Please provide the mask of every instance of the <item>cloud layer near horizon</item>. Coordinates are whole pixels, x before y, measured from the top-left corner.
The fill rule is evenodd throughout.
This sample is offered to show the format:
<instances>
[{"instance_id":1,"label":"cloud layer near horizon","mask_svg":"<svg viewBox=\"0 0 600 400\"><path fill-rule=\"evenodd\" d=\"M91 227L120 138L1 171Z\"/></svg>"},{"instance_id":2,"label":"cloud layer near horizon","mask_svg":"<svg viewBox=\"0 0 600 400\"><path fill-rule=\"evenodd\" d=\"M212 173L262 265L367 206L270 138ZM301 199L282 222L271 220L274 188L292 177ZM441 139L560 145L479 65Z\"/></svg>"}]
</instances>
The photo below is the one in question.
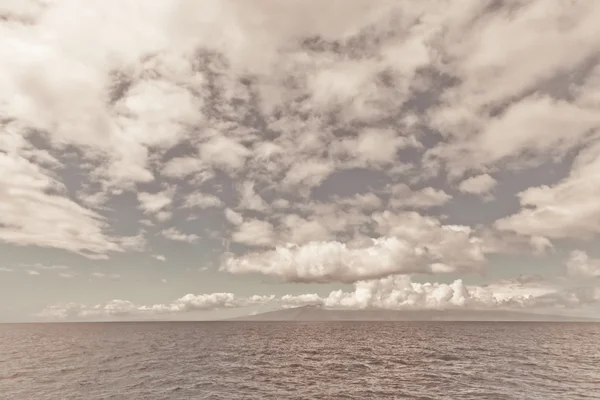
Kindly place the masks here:
<instances>
[{"instance_id":1,"label":"cloud layer near horizon","mask_svg":"<svg viewBox=\"0 0 600 400\"><path fill-rule=\"evenodd\" d=\"M0 204L0 242L6 245L56 250L105 264L124 254L140 266L152 258L167 265L183 246L209 247L222 274L257 274L289 283L354 283L415 274L452 274L466 277L486 272L491 260L506 254L558 258L568 266L561 274L566 280L591 279L590 287L597 287L600 218L600 3L592 1L429 1L307 0L275 1L184 0L126 1L24 0L0 4ZM3 277L15 270L15 265L5 265Z\"/></svg>"},{"instance_id":2,"label":"cloud layer near horizon","mask_svg":"<svg viewBox=\"0 0 600 400\"><path fill-rule=\"evenodd\" d=\"M46 319L77 320L83 319L140 318L159 318L191 312L255 306L273 306L287 308L315 305L335 309L388 310L445 310L452 309L475 310L519 310L552 311L600 305L600 289L591 289L582 288L567 290L558 289L536 277L523 276L511 281L502 281L483 286L466 286L461 279L448 284L430 283L416 283L405 277L396 276L376 280L357 282L353 291L336 290L324 297L314 294L290 295L279 296L271 295L256 295L248 297L239 297L232 293L215 293L198 295L188 294L168 304L139 305L123 300L113 300L106 303L90 306L79 304L54 305L45 309L37 316Z\"/></svg>"}]
</instances>

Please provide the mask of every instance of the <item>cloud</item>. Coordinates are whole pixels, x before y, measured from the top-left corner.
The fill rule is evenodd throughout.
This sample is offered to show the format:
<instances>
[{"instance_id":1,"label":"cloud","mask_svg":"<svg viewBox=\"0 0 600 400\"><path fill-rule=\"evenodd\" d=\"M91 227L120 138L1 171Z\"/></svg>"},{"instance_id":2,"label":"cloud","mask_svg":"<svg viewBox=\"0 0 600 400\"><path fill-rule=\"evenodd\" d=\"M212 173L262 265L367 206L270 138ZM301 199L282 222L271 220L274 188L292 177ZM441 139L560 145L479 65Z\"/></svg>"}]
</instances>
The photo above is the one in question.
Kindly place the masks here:
<instances>
[{"instance_id":1,"label":"cloud","mask_svg":"<svg viewBox=\"0 0 600 400\"><path fill-rule=\"evenodd\" d=\"M157 260L162 261L166 261L166 257L164 255L158 254L154 254L151 256Z\"/></svg>"},{"instance_id":2,"label":"cloud","mask_svg":"<svg viewBox=\"0 0 600 400\"><path fill-rule=\"evenodd\" d=\"M574 310L597 305L600 301L600 290L592 287L557 288L536 277L524 276L515 279L494 282L486 285L468 285L459 279L449 283L417 283L405 276L392 276L382 279L357 282L351 291L335 290L324 296L313 293L294 295L258 295L239 297L232 293L187 294L167 304L137 305L129 301L117 300L90 306L79 304L54 305L45 308L37 316L45 319L58 320L72 320L91 319L95 320L134 319L150 319L193 312L259 306L289 308L307 305L316 305L336 309L399 310L443 310L452 309L475 310L530 310L538 312L562 312L566 310Z\"/></svg>"},{"instance_id":3,"label":"cloud","mask_svg":"<svg viewBox=\"0 0 600 400\"><path fill-rule=\"evenodd\" d=\"M445 263L449 265L462 265L468 270L478 270L485 261L485 247L483 241L471 227L459 225L444 225L437 218L423 216L415 212L392 213L388 211L373 214L373 219L376 224L376 231L381 235L397 237L410 243L417 248L423 249L430 259Z\"/></svg>"},{"instance_id":4,"label":"cloud","mask_svg":"<svg viewBox=\"0 0 600 400\"><path fill-rule=\"evenodd\" d=\"M464 193L472 194L477 195L483 195L489 193L496 186L497 182L495 179L488 174L481 174L466 179L461 182L459 186L459 190Z\"/></svg>"},{"instance_id":5,"label":"cloud","mask_svg":"<svg viewBox=\"0 0 600 400\"><path fill-rule=\"evenodd\" d=\"M264 211L269 207L261 196L255 191L254 186L254 182L250 181L244 181L241 186L239 193L240 193L240 202L238 207L242 209L260 211Z\"/></svg>"},{"instance_id":6,"label":"cloud","mask_svg":"<svg viewBox=\"0 0 600 400\"><path fill-rule=\"evenodd\" d=\"M214 195L197 192L192 193L186 197L184 203L184 207L189 208L201 208L199 209L216 208L220 207L224 204L219 198Z\"/></svg>"},{"instance_id":7,"label":"cloud","mask_svg":"<svg viewBox=\"0 0 600 400\"><path fill-rule=\"evenodd\" d=\"M226 219L232 224L238 226L242 224L243 223L243 219L242 215L228 208L227 207L224 212Z\"/></svg>"},{"instance_id":8,"label":"cloud","mask_svg":"<svg viewBox=\"0 0 600 400\"><path fill-rule=\"evenodd\" d=\"M161 231L161 235L167 239L174 241L186 242L191 243L195 242L201 238L195 234L187 234L180 231L176 227L172 227Z\"/></svg>"},{"instance_id":9,"label":"cloud","mask_svg":"<svg viewBox=\"0 0 600 400\"><path fill-rule=\"evenodd\" d=\"M531 246L533 247L534 254L539 255L545 255L548 251L553 249L554 247L549 239L545 237L536 236L532 236L530 239Z\"/></svg>"},{"instance_id":10,"label":"cloud","mask_svg":"<svg viewBox=\"0 0 600 400\"><path fill-rule=\"evenodd\" d=\"M295 214L286 214L281 220L281 224L279 227L278 237L289 243L293 243L301 245L313 241L326 241L332 237L332 226L328 226L326 218L315 217L308 219L303 218Z\"/></svg>"},{"instance_id":11,"label":"cloud","mask_svg":"<svg viewBox=\"0 0 600 400\"><path fill-rule=\"evenodd\" d=\"M232 235L232 241L250 246L267 246L272 244L275 239L275 235L273 227L269 222L255 219L247 220L238 225L236 230Z\"/></svg>"},{"instance_id":12,"label":"cloud","mask_svg":"<svg viewBox=\"0 0 600 400\"><path fill-rule=\"evenodd\" d=\"M341 153L337 156L343 159L348 158L353 166L359 167L380 166L386 166L396 161L397 153L400 149L410 147L420 147L420 143L418 143L414 137L405 137L390 129L368 129L363 131L355 137L341 140L334 150ZM381 146L382 142L387 145ZM356 91L351 94L355 95Z\"/></svg>"},{"instance_id":13,"label":"cloud","mask_svg":"<svg viewBox=\"0 0 600 400\"><path fill-rule=\"evenodd\" d=\"M433 126L450 140L434 151L448 162L452 172L459 175L471 167L476 170L505 161L514 165L526 166L560 155L585 142L590 129L597 127L597 115L590 109L581 108L571 102L546 95L553 87L555 78L563 82L569 79L563 75L582 67L595 55L599 39L589 37L589 32L597 30L593 21L600 13L598 5L579 4L575 7L551 6L542 1L534 1L514 9L510 6L502 7L492 13L481 14L483 4L465 10L459 14L449 13L441 47L445 57L446 71L459 82L444 93L442 104L431 111ZM565 15L578 23L562 26ZM566 90L552 92L558 97L566 97Z\"/></svg>"},{"instance_id":14,"label":"cloud","mask_svg":"<svg viewBox=\"0 0 600 400\"><path fill-rule=\"evenodd\" d=\"M581 150L574 160L572 168L568 176L557 184L529 188L519 194L520 203L522 208L519 212L496 221L496 225L499 229L513 231L523 235L547 237L551 239L568 238L591 238L600 233L600 204L595 200L600 193L600 142Z\"/></svg>"},{"instance_id":15,"label":"cloud","mask_svg":"<svg viewBox=\"0 0 600 400\"><path fill-rule=\"evenodd\" d=\"M168 189L163 191L155 193L139 192L137 193L137 197L140 204L140 208L147 214L156 214L168 208L171 204L173 200L174 190L172 189Z\"/></svg>"},{"instance_id":16,"label":"cloud","mask_svg":"<svg viewBox=\"0 0 600 400\"><path fill-rule=\"evenodd\" d=\"M600 126L600 119L594 110L582 108L563 100L557 100L547 96L533 96L513 104L500 116L481 121L483 125L477 135L463 141L458 141L451 145L443 145L428 152L432 155L438 155L449 163L452 174L460 174L469 169L480 170L487 166L493 166L503 162L514 168L521 169L538 165L558 157L563 158L570 150L590 141L590 132ZM570 135L564 135L568 131Z\"/></svg>"},{"instance_id":17,"label":"cloud","mask_svg":"<svg viewBox=\"0 0 600 400\"><path fill-rule=\"evenodd\" d=\"M113 300L106 303L89 306L78 304L57 305L48 307L39 313L40 317L52 319L100 319L127 318L150 318L163 315L231 308L236 308L264 304L273 300L275 296L253 296L240 298L231 293L213 293L197 295L188 294L168 304L138 305L126 300Z\"/></svg>"},{"instance_id":18,"label":"cloud","mask_svg":"<svg viewBox=\"0 0 600 400\"><path fill-rule=\"evenodd\" d=\"M289 295L285 295L281 297L280 301L282 308L292 308L310 305L323 305L323 299L319 295L312 293L314 294Z\"/></svg>"},{"instance_id":19,"label":"cloud","mask_svg":"<svg viewBox=\"0 0 600 400\"><path fill-rule=\"evenodd\" d=\"M147 238L158 249L168 241L207 244L181 224L193 218L216 238L235 244L223 271L266 274L288 281L354 282L397 274L452 272L462 274L484 271L487 253L532 252L540 257L600 238L600 68L598 64L600 3L594 2L468 2L460 5L436 1L262 1L257 4L230 0L199 2L130 0L125 3L12 1L1 5L0 95L0 241L9 246L34 246L72 253L100 261L121 253L148 250ZM459 193L499 199L468 210L471 200Z\"/></svg>"},{"instance_id":20,"label":"cloud","mask_svg":"<svg viewBox=\"0 0 600 400\"><path fill-rule=\"evenodd\" d=\"M249 157L251 153L249 149L232 138L218 135L211 138L206 142L200 145L200 158L225 171L234 173L240 170L244 166L247 157Z\"/></svg>"},{"instance_id":21,"label":"cloud","mask_svg":"<svg viewBox=\"0 0 600 400\"><path fill-rule=\"evenodd\" d=\"M284 281L301 282L343 282L347 283L399 274L426 273L430 274L445 273L480 273L485 265L485 248L483 240L475 235L473 230L466 226L444 225L434 218L422 216L414 211L397 214L386 212L373 214L372 219L380 236L374 239L366 239L354 245L333 240L315 241L316 235L328 236L328 232L325 228L297 217L286 222L294 229L292 238L296 241L276 245L274 249L231 256L226 257L220 269L235 274L257 273L277 277ZM236 238L238 242L253 245L271 246L274 240L271 225L251 225L243 230L244 235Z\"/></svg>"},{"instance_id":22,"label":"cloud","mask_svg":"<svg viewBox=\"0 0 600 400\"><path fill-rule=\"evenodd\" d=\"M161 174L167 177L183 179L191 175L204 174L206 179L212 178L213 174L210 169L210 167L197 156L186 156L184 157L179 157L169 160L163 167Z\"/></svg>"},{"instance_id":23,"label":"cloud","mask_svg":"<svg viewBox=\"0 0 600 400\"><path fill-rule=\"evenodd\" d=\"M596 259L590 258L586 252L579 250L573 250L571 253L566 265L569 275L584 278L600 278L600 259Z\"/></svg>"},{"instance_id":24,"label":"cloud","mask_svg":"<svg viewBox=\"0 0 600 400\"><path fill-rule=\"evenodd\" d=\"M108 223L103 216L78 204L66 196L64 185L55 176L55 172L26 158L25 150L31 149L31 145L21 136L9 130L0 130L0 207L0 240L17 245L34 245L67 250L90 257L101 257L110 252L121 252L127 249L126 244L119 242L124 238L112 237L108 234Z\"/></svg>"},{"instance_id":25,"label":"cloud","mask_svg":"<svg viewBox=\"0 0 600 400\"><path fill-rule=\"evenodd\" d=\"M41 263L35 263L37 264L29 265L29 266L36 269L41 270L65 270L69 269L69 267L64 265L45 265Z\"/></svg>"},{"instance_id":26,"label":"cloud","mask_svg":"<svg viewBox=\"0 0 600 400\"><path fill-rule=\"evenodd\" d=\"M356 282L352 291L335 290L323 298L316 294L286 295L281 297L280 302L283 307L293 307L305 305L319 305L330 308L356 309L417 310L440 309L468 309L491 310L499 309L532 310L539 312L554 312L567 308L580 308L600 302L600 291L592 287L584 288L558 288L538 277L524 276L483 285L468 285L459 279L449 283L416 283L406 276L393 276L376 280Z\"/></svg>"},{"instance_id":27,"label":"cloud","mask_svg":"<svg viewBox=\"0 0 600 400\"><path fill-rule=\"evenodd\" d=\"M424 246L416 246L408 241L395 237L384 237L373 239L371 245L364 247L352 248L341 242L310 242L306 244L281 246L265 252L248 254L238 257L228 257L220 268L233 274L258 273L277 277L285 281L302 282L342 282L347 283L399 274L427 273L472 272L479 270L484 257L477 255L474 259L470 259L465 262L447 265L436 253L436 248L431 250Z\"/></svg>"},{"instance_id":28,"label":"cloud","mask_svg":"<svg viewBox=\"0 0 600 400\"><path fill-rule=\"evenodd\" d=\"M109 274L98 272L93 272L92 271L91 276L95 278L102 279L106 278L107 279L111 279L115 280L120 278L121 276L118 274L113 273Z\"/></svg>"},{"instance_id":29,"label":"cloud","mask_svg":"<svg viewBox=\"0 0 600 400\"><path fill-rule=\"evenodd\" d=\"M368 193L360 194L354 194L354 196L342 198L338 197L334 199L335 203L346 206L355 207L367 211L379 209L383 204L382 200L373 193Z\"/></svg>"},{"instance_id":30,"label":"cloud","mask_svg":"<svg viewBox=\"0 0 600 400\"><path fill-rule=\"evenodd\" d=\"M401 209L405 208L420 209L424 209L441 206L448 202L452 197L442 190L438 190L428 187L415 191L413 191L407 184L400 184L392 185L388 188L390 195L389 205L390 209Z\"/></svg>"},{"instance_id":31,"label":"cloud","mask_svg":"<svg viewBox=\"0 0 600 400\"><path fill-rule=\"evenodd\" d=\"M289 168L283 181L284 185L293 189L298 189L300 193L308 194L308 190L321 184L335 169L335 165L330 160L312 159L307 159L305 160L300 160Z\"/></svg>"}]
</instances>

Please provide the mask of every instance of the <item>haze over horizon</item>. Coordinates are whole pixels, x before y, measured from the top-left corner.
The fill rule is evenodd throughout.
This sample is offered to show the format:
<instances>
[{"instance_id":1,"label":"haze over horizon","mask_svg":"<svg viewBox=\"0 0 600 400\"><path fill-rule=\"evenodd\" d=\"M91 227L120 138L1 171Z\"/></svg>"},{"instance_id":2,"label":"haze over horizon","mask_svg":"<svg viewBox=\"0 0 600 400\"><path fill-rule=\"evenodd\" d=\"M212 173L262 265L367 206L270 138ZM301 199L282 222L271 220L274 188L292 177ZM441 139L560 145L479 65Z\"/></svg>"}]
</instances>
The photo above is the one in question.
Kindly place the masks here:
<instances>
[{"instance_id":1,"label":"haze over horizon","mask_svg":"<svg viewBox=\"0 0 600 400\"><path fill-rule=\"evenodd\" d=\"M282 308L311 305L354 310L505 310L600 318L600 1L469 0L465 1L337 0L328 1L126 0L6 0L0 3L0 304L0 321L171 320L222 319Z\"/></svg>"}]
</instances>

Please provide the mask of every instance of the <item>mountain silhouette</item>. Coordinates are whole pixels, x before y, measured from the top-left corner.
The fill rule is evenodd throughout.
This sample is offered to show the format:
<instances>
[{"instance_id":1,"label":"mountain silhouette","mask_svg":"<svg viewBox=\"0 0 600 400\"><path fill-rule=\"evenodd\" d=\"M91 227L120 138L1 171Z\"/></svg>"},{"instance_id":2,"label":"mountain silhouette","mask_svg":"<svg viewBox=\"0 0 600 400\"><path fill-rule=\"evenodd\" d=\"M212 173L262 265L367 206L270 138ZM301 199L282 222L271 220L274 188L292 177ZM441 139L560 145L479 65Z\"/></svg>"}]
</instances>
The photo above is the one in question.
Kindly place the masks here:
<instances>
[{"instance_id":1,"label":"mountain silhouette","mask_svg":"<svg viewBox=\"0 0 600 400\"><path fill-rule=\"evenodd\" d=\"M388 310L372 309L352 310L332 309L311 305L299 307L283 309L234 318L229 320L244 321L530 321L567 322L571 321L592 322L600 322L600 320L578 317L558 315L530 313L504 310L459 310L455 309L439 310Z\"/></svg>"}]
</instances>

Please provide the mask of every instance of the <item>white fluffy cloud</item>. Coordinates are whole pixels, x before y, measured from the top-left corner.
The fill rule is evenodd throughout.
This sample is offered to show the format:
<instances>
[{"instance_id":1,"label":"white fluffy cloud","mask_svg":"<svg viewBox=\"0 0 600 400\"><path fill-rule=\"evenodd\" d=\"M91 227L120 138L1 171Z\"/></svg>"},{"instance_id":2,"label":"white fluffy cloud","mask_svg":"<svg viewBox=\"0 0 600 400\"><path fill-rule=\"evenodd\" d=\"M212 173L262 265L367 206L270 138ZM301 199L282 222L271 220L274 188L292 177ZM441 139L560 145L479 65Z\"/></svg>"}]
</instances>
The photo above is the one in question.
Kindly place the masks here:
<instances>
[{"instance_id":1,"label":"white fluffy cloud","mask_svg":"<svg viewBox=\"0 0 600 400\"><path fill-rule=\"evenodd\" d=\"M173 199L174 191L175 190L169 189L163 191L155 193L138 192L137 195L138 200L140 203L140 208L146 213L153 214L157 214L162 211L166 209L171 205Z\"/></svg>"},{"instance_id":2,"label":"white fluffy cloud","mask_svg":"<svg viewBox=\"0 0 600 400\"><path fill-rule=\"evenodd\" d=\"M192 243L197 241L199 238L199 236L195 234L187 234L180 231L174 227L166 229L161 232L162 236L169 240L176 241Z\"/></svg>"},{"instance_id":3,"label":"white fluffy cloud","mask_svg":"<svg viewBox=\"0 0 600 400\"><path fill-rule=\"evenodd\" d=\"M259 211L265 211L268 207L268 206L262 197L256 192L254 187L254 183L250 181L244 181L239 190L240 194L240 200L239 207L243 209Z\"/></svg>"},{"instance_id":4,"label":"white fluffy cloud","mask_svg":"<svg viewBox=\"0 0 600 400\"><path fill-rule=\"evenodd\" d=\"M246 158L250 156L251 152L246 147L235 140L229 137L217 135L219 136L214 136L200 146L200 158L209 162L219 168L229 172L235 173L241 169L245 164Z\"/></svg>"},{"instance_id":5,"label":"white fluffy cloud","mask_svg":"<svg viewBox=\"0 0 600 400\"><path fill-rule=\"evenodd\" d=\"M563 156L570 150L589 141L589 131L598 127L598 115L593 109L542 94L551 91L554 77L563 82L568 78L560 75L586 65L600 44L597 34L589 35L598 29L595 21L600 15L600 6L583 2L567 6L538 1L520 5L515 11L509 6L472 22L472 13L482 12L477 6L457 14L448 13L449 28L442 39L448 74L460 79L460 83L446 92L442 104L431 112L433 125L448 138L448 142L431 152L446 161L452 172L459 175L470 169L477 169L503 162L518 166L528 166L558 156ZM566 15L574 23L567 26L562 24ZM566 94L558 92L557 96L569 98Z\"/></svg>"},{"instance_id":6,"label":"white fluffy cloud","mask_svg":"<svg viewBox=\"0 0 600 400\"><path fill-rule=\"evenodd\" d=\"M236 308L254 305L265 304L273 300L275 296L253 296L240 298L231 293L213 293L197 295L188 294L170 303L149 305L137 305L127 300L113 300L106 303L89 306L73 303L48 307L41 312L39 316L52 319L95 319L130 318L148 318L168 314L175 314L196 311L203 311L228 308Z\"/></svg>"},{"instance_id":7,"label":"white fluffy cloud","mask_svg":"<svg viewBox=\"0 0 600 400\"><path fill-rule=\"evenodd\" d=\"M389 207L392 209L401 209L405 208L420 209L425 209L440 206L448 202L453 197L441 190L439 190L429 187L414 191L407 184L397 184L390 187L389 188L391 195L389 202Z\"/></svg>"},{"instance_id":8,"label":"white fluffy cloud","mask_svg":"<svg viewBox=\"0 0 600 400\"><path fill-rule=\"evenodd\" d=\"M596 142L593 146L583 149L574 160L570 174L560 182L551 186L532 187L520 193L519 197L522 209L517 213L497 221L497 227L504 230L510 230L525 235L548 237L552 239L563 238L592 238L600 233L600 203L596 200L600 194L600 142Z\"/></svg>"},{"instance_id":9,"label":"white fluffy cloud","mask_svg":"<svg viewBox=\"0 0 600 400\"><path fill-rule=\"evenodd\" d=\"M313 238L292 243L276 245L274 249L249 253L238 256L232 255L225 259L220 269L236 274L257 273L277 277L285 281L302 282L353 282L398 274L427 273L431 274L457 272L480 272L485 264L485 247L482 239L477 237L472 229L466 226L443 225L436 218L424 217L414 212L395 214L386 212L373 214L372 220L380 237L376 239L365 240L356 245L335 241L317 241ZM271 229L259 229L257 224L257 229L240 231L252 233L237 239L247 239L246 244L256 244L265 245L272 244L273 238ZM308 237L322 231L325 237L329 232L305 221L302 229L307 229ZM295 228L299 229L298 222L294 222ZM295 236L303 231L295 230Z\"/></svg>"},{"instance_id":10,"label":"white fluffy cloud","mask_svg":"<svg viewBox=\"0 0 600 400\"><path fill-rule=\"evenodd\" d=\"M167 315L176 315L190 312L254 306L272 306L286 308L315 305L336 309L423 310L438 309L489 310L508 309L545 311L560 308L575 309L600 303L600 290L591 287L581 288L561 289L548 284L541 280L525 276L512 280L500 281L487 285L467 285L461 280L456 280L451 283L414 283L407 276L392 276L383 279L357 282L352 291L334 290L326 296L310 293L295 295L255 295L241 298L232 293L188 294L170 303L149 305L137 305L129 301L113 300L106 303L89 306L78 304L55 305L45 308L38 316L47 319L59 320L70 319L108 319L131 318L150 319Z\"/></svg>"},{"instance_id":11,"label":"white fluffy cloud","mask_svg":"<svg viewBox=\"0 0 600 400\"><path fill-rule=\"evenodd\" d=\"M243 216L240 214L234 211L229 208L226 208L224 212L226 220L232 224L238 226L242 224L243 222Z\"/></svg>"},{"instance_id":12,"label":"white fluffy cloud","mask_svg":"<svg viewBox=\"0 0 600 400\"><path fill-rule=\"evenodd\" d=\"M459 186L459 190L464 193L474 194L479 195L487 194L496 186L497 182L495 179L488 174L481 174L466 179L461 182Z\"/></svg>"},{"instance_id":13,"label":"white fluffy cloud","mask_svg":"<svg viewBox=\"0 0 600 400\"><path fill-rule=\"evenodd\" d=\"M223 203L217 196L198 192L194 192L186 197L184 203L184 207L191 208L199 208L201 209L222 207Z\"/></svg>"},{"instance_id":14,"label":"white fluffy cloud","mask_svg":"<svg viewBox=\"0 0 600 400\"><path fill-rule=\"evenodd\" d=\"M349 197L341 198L334 198L335 203L345 206L356 207L362 210L369 211L379 209L383 204L381 199L376 195L372 193L366 193L362 194L357 194L353 196Z\"/></svg>"},{"instance_id":15,"label":"white fluffy cloud","mask_svg":"<svg viewBox=\"0 0 600 400\"><path fill-rule=\"evenodd\" d=\"M381 234L388 235L372 240L369 245L353 247L337 241L323 242L312 241L302 245L291 244L278 246L273 250L251 253L240 256L232 256L226 259L220 269L233 273L258 273L278 277L285 281L308 282L330 282L335 281L350 282L383 277L396 274L466 272L480 271L485 262L482 241L472 235L471 229L467 227L442 225L435 219L422 217L414 212L397 215L386 212L373 217Z\"/></svg>"},{"instance_id":16,"label":"white fluffy cloud","mask_svg":"<svg viewBox=\"0 0 600 400\"><path fill-rule=\"evenodd\" d=\"M570 275L578 277L587 278L600 278L600 259L590 258L586 252L579 250L575 250L571 252L571 253L569 258L567 262L567 270Z\"/></svg>"},{"instance_id":17,"label":"white fluffy cloud","mask_svg":"<svg viewBox=\"0 0 600 400\"><path fill-rule=\"evenodd\" d=\"M467 285L460 279L448 284L444 283L417 283L405 276L392 276L383 279L357 282L352 291L337 290L324 297L315 294L287 295L280 297L280 303L284 308L308 305L319 305L331 308L357 309L415 310L438 309L484 309L488 310L501 309L531 309L539 311L560 308L576 308L600 302L600 291L593 288L583 288L561 289L534 277L521 276L516 279L500 281L485 285Z\"/></svg>"},{"instance_id":18,"label":"white fluffy cloud","mask_svg":"<svg viewBox=\"0 0 600 400\"><path fill-rule=\"evenodd\" d=\"M269 222L255 219L243 221L232 235L232 240L239 243L251 246L267 246L272 244L275 239L273 226Z\"/></svg>"}]
</instances>

